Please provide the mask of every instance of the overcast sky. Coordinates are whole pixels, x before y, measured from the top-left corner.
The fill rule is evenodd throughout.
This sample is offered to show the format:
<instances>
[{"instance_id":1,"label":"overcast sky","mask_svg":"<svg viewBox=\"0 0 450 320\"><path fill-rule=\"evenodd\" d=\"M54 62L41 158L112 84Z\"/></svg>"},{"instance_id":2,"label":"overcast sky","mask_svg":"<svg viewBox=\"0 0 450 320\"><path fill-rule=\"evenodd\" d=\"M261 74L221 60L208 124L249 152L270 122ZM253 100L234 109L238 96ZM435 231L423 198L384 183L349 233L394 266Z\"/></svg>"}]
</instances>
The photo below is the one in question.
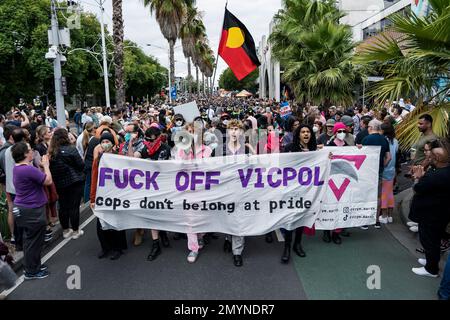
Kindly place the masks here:
<instances>
[{"instance_id":1,"label":"overcast sky","mask_svg":"<svg viewBox=\"0 0 450 320\"><path fill-rule=\"evenodd\" d=\"M163 66L168 67L168 50L164 50L154 47L148 47L147 44L152 44L160 47L167 48L168 44L160 32L159 26L156 21L151 15L149 9L143 6L143 0L123 0L123 14L125 29L125 38L136 42L146 53L155 56ZM257 47L263 35L267 35L269 31L269 24L274 15L281 7L281 0L229 0L228 5L228 9L244 23L254 38ZM216 55L218 47L223 21L225 0L197 0L197 7L203 14L203 19L211 46ZM187 65L186 60L183 55L181 47L177 48L182 42L177 41L175 52L176 68L176 76L187 76ZM78 2L81 3L85 11L89 11L94 13L99 17L98 0L82 0ZM112 34L112 0L106 0L105 5L105 21L108 25L108 29ZM227 67L224 61L219 56L219 64L216 79L216 84L222 71ZM195 77L194 69L193 76Z\"/></svg>"}]
</instances>

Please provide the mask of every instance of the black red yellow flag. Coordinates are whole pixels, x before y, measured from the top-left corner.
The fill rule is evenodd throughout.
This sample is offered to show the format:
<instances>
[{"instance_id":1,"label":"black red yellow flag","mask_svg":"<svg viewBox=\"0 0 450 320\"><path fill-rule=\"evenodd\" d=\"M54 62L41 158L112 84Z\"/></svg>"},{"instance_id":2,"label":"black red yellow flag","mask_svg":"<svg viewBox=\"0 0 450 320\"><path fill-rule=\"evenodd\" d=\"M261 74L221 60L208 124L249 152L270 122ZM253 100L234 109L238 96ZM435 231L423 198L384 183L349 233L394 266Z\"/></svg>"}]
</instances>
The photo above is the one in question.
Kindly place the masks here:
<instances>
[{"instance_id":1,"label":"black red yellow flag","mask_svg":"<svg viewBox=\"0 0 450 320\"><path fill-rule=\"evenodd\" d=\"M228 65L239 81L243 79L260 65L260 63L256 53L255 44L251 35L243 23L237 19L234 15L225 8L225 15L223 29L219 49L219 54Z\"/></svg>"}]
</instances>

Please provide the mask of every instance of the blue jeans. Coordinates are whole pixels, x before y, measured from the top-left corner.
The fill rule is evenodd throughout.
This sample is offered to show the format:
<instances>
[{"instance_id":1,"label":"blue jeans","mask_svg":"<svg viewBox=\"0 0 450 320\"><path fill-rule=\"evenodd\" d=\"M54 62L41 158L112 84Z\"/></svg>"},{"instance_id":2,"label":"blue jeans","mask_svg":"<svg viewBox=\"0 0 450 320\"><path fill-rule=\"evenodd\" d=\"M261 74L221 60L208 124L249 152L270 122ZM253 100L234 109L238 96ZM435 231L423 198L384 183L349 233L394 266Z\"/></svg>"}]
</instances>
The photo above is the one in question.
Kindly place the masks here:
<instances>
[{"instance_id":1,"label":"blue jeans","mask_svg":"<svg viewBox=\"0 0 450 320\"><path fill-rule=\"evenodd\" d=\"M85 186L84 191L84 203L88 202L90 201L90 197L91 179L91 170L87 171L89 172L85 172L86 176Z\"/></svg>"},{"instance_id":2,"label":"blue jeans","mask_svg":"<svg viewBox=\"0 0 450 320\"><path fill-rule=\"evenodd\" d=\"M449 253L442 279L438 293L440 301L441 300L450 300L450 255Z\"/></svg>"}]
</instances>

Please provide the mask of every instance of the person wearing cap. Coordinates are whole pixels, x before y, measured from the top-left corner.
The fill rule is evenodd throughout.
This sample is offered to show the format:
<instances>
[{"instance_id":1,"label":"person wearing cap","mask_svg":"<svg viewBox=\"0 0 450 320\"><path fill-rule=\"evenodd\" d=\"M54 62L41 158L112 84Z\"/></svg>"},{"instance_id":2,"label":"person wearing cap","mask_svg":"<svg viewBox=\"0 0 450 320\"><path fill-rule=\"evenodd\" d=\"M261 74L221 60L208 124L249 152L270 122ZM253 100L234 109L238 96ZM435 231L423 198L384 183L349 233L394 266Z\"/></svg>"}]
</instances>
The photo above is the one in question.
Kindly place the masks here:
<instances>
[{"instance_id":1,"label":"person wearing cap","mask_svg":"<svg viewBox=\"0 0 450 320\"><path fill-rule=\"evenodd\" d=\"M97 234L101 247L101 251L98 255L99 260L105 258L111 254L110 260L118 260L123 253L123 250L127 249L126 231L107 230L103 230L101 221L98 217L97 222ZM117 146L114 137L110 131L105 129L101 134L100 139L100 144L94 149L94 159L92 169L92 182L90 192L90 205L92 209L95 209L95 205L97 188L99 164L101 158L104 153L117 153Z\"/></svg>"},{"instance_id":2,"label":"person wearing cap","mask_svg":"<svg viewBox=\"0 0 450 320\"><path fill-rule=\"evenodd\" d=\"M333 132L334 126L336 122L334 119L328 119L326 122L326 132L322 133L319 137L317 141L317 144L320 145L327 145L333 136Z\"/></svg>"},{"instance_id":3,"label":"person wearing cap","mask_svg":"<svg viewBox=\"0 0 450 320\"><path fill-rule=\"evenodd\" d=\"M173 125L171 130L172 134L172 138L178 131L181 131L186 122L182 114L176 114L173 119Z\"/></svg>"},{"instance_id":4,"label":"person wearing cap","mask_svg":"<svg viewBox=\"0 0 450 320\"><path fill-rule=\"evenodd\" d=\"M329 142L328 141L327 146L348 146L347 141L346 143L345 138L348 132L345 124L341 122L336 122L333 128L333 136Z\"/></svg>"},{"instance_id":5,"label":"person wearing cap","mask_svg":"<svg viewBox=\"0 0 450 320\"><path fill-rule=\"evenodd\" d=\"M345 139L344 139L348 146L355 146L355 139L353 135L353 129L354 125L353 118L347 115L343 115L340 121L346 126L347 132Z\"/></svg>"}]
</instances>

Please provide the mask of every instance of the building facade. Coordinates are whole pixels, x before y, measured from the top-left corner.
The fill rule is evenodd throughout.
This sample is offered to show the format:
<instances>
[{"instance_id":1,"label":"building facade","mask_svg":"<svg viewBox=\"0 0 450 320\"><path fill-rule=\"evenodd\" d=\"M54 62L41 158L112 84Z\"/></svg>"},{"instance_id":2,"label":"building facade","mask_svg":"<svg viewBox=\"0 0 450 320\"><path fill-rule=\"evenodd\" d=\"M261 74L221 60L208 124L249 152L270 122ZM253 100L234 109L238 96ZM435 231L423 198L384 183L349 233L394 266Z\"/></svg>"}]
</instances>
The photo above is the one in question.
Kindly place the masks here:
<instances>
[{"instance_id":1,"label":"building facade","mask_svg":"<svg viewBox=\"0 0 450 320\"><path fill-rule=\"evenodd\" d=\"M280 63L272 57L272 49L268 41L267 36L263 36L259 44L258 50L258 54L261 64L259 68L259 97L272 99L276 101L280 101L281 93L281 76ZM274 23L271 22L269 30L272 32Z\"/></svg>"}]
</instances>

